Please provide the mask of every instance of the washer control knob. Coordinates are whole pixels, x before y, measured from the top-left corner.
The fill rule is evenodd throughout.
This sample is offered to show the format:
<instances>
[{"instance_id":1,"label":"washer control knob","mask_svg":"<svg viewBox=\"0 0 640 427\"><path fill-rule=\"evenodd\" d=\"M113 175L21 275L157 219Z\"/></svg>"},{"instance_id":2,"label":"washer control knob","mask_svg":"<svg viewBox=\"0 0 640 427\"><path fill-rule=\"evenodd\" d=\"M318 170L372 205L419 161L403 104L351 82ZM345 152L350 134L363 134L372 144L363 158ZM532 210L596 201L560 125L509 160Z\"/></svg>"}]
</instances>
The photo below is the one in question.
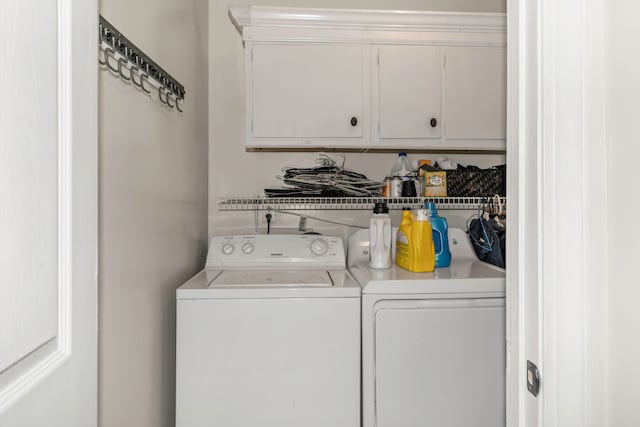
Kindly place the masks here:
<instances>
[{"instance_id":1,"label":"washer control knob","mask_svg":"<svg viewBox=\"0 0 640 427\"><path fill-rule=\"evenodd\" d=\"M231 243L225 243L222 247L221 249L223 254L226 255L231 255L234 251L235 248L233 244Z\"/></svg>"},{"instance_id":2,"label":"washer control knob","mask_svg":"<svg viewBox=\"0 0 640 427\"><path fill-rule=\"evenodd\" d=\"M328 249L328 245L327 241L321 238L317 238L312 241L311 240L310 249L313 254L317 256L321 256L327 253Z\"/></svg>"},{"instance_id":3,"label":"washer control knob","mask_svg":"<svg viewBox=\"0 0 640 427\"><path fill-rule=\"evenodd\" d=\"M254 244L250 242L246 242L242 244L241 249L241 250L243 253L248 255L254 252L255 248Z\"/></svg>"}]
</instances>

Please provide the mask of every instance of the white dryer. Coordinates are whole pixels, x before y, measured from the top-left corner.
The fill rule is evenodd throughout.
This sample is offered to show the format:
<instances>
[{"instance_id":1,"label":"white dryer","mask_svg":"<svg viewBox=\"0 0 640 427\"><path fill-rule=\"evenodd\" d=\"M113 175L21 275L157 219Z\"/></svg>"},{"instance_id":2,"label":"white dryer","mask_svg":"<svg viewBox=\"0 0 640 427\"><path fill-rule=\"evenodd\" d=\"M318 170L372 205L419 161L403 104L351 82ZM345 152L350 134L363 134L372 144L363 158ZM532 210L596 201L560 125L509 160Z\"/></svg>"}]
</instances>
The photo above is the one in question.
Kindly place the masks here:
<instances>
[{"instance_id":1,"label":"white dryer","mask_svg":"<svg viewBox=\"0 0 640 427\"><path fill-rule=\"evenodd\" d=\"M211 241L205 269L177 290L177 348L176 427L183 427L287 427L314 426L357 427L360 423L360 288L346 270L344 247L341 238L307 235L254 235L215 237Z\"/></svg>"},{"instance_id":2,"label":"white dryer","mask_svg":"<svg viewBox=\"0 0 640 427\"><path fill-rule=\"evenodd\" d=\"M357 232L350 241L349 268L351 273L362 286L362 339L363 427L407 427L430 426L463 427L497 427L505 425L505 270L477 260L466 234L461 229L449 229L449 236L452 261L450 268L437 269L432 273L413 273L396 266L386 270L373 270L368 267L368 236L366 232Z\"/></svg>"}]
</instances>

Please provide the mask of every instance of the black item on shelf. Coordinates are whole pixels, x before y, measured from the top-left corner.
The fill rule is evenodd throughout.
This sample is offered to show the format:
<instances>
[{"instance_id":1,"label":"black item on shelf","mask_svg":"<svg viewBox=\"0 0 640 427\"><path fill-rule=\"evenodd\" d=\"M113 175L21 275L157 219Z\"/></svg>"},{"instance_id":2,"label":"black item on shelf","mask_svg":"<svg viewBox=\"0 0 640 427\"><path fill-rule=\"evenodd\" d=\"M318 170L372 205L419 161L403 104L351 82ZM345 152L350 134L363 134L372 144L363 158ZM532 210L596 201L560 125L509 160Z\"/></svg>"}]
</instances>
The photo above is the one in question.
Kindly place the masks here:
<instances>
[{"instance_id":1,"label":"black item on shelf","mask_svg":"<svg viewBox=\"0 0 640 427\"><path fill-rule=\"evenodd\" d=\"M402 182L402 188L401 197L417 197L415 181L411 180L406 180Z\"/></svg>"},{"instance_id":2,"label":"black item on shelf","mask_svg":"<svg viewBox=\"0 0 640 427\"><path fill-rule=\"evenodd\" d=\"M495 195L506 196L506 165L501 165L486 169L482 169L475 166L468 166L464 167L459 165L456 170L446 170L447 190L447 196L460 197L481 197Z\"/></svg>"},{"instance_id":3,"label":"black item on shelf","mask_svg":"<svg viewBox=\"0 0 640 427\"><path fill-rule=\"evenodd\" d=\"M275 189L264 189L266 197L377 197L382 195L382 183L368 179L365 175L336 166L321 166L312 168L288 168L282 178L287 187Z\"/></svg>"}]
</instances>

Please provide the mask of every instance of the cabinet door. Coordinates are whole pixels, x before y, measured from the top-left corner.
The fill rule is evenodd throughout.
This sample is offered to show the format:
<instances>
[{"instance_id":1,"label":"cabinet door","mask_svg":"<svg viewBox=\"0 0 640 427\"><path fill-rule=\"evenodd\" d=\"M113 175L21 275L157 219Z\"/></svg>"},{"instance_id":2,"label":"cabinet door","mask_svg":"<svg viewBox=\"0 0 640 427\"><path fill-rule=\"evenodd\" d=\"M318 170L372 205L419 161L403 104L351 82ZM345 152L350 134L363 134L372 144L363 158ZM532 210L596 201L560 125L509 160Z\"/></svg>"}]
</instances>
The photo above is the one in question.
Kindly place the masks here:
<instances>
[{"instance_id":1,"label":"cabinet door","mask_svg":"<svg viewBox=\"0 0 640 427\"><path fill-rule=\"evenodd\" d=\"M378 92L379 138L406 139L440 138L441 134L440 114L441 110L441 79L442 61L441 48L428 46L381 46L378 51Z\"/></svg>"},{"instance_id":2,"label":"cabinet door","mask_svg":"<svg viewBox=\"0 0 640 427\"><path fill-rule=\"evenodd\" d=\"M364 47L360 45L302 44L257 44L252 47L252 91L249 95L249 102L252 109L252 134L254 138L335 138L362 137L364 126L364 80L363 75Z\"/></svg>"},{"instance_id":3,"label":"cabinet door","mask_svg":"<svg viewBox=\"0 0 640 427\"><path fill-rule=\"evenodd\" d=\"M445 134L447 140L455 139L504 140L506 136L506 49L502 47L452 47L446 49L445 82L445 115L446 119Z\"/></svg>"}]
</instances>

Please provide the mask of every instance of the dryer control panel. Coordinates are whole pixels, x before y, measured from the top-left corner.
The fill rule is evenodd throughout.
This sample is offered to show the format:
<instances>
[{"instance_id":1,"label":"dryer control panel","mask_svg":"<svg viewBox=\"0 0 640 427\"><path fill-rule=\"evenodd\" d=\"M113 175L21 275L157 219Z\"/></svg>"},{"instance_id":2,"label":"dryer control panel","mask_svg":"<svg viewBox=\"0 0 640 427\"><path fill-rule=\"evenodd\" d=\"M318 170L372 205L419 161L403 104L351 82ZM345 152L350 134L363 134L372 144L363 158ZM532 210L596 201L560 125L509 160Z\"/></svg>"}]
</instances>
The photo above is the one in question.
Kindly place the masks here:
<instances>
[{"instance_id":1,"label":"dryer control panel","mask_svg":"<svg viewBox=\"0 0 640 427\"><path fill-rule=\"evenodd\" d=\"M289 269L309 267L345 268L345 252L341 237L316 235L237 235L235 236L216 236L211 239L207 259L206 268L231 268L235 267L263 269L274 268L282 268L285 263Z\"/></svg>"}]
</instances>

